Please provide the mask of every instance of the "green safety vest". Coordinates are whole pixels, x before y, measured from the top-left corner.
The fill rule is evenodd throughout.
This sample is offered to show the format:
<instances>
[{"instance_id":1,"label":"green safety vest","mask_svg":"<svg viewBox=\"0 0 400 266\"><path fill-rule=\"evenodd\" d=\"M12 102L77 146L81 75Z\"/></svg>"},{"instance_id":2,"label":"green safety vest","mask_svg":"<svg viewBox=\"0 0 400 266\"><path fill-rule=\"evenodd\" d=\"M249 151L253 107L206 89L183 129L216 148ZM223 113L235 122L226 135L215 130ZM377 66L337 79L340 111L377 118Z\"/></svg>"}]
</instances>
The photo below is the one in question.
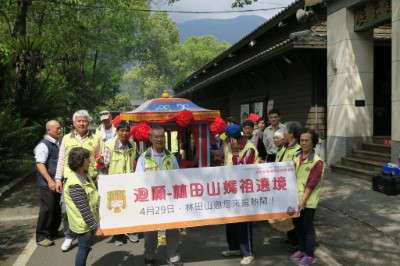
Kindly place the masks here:
<instances>
[{"instance_id":1,"label":"green safety vest","mask_svg":"<svg viewBox=\"0 0 400 266\"><path fill-rule=\"evenodd\" d=\"M95 156L98 149L99 139L96 135L89 132L88 136L84 138L82 143L75 137L76 135L75 131L72 132L64 136L63 141L65 144L65 163L64 168L63 177L66 178L72 173L73 173L70 169L68 165L68 159L71 149L77 147L81 147L87 149L90 153L90 158L89 156L90 163L88 175L92 178L95 178L97 175L96 161Z\"/></svg>"},{"instance_id":2,"label":"green safety vest","mask_svg":"<svg viewBox=\"0 0 400 266\"><path fill-rule=\"evenodd\" d=\"M151 156L151 149L153 148L149 147L142 155L143 156L145 160L144 161L145 170L146 172L155 171L159 171L161 170L155 159ZM166 149L165 150L165 155L162 159L162 169L165 170L172 170L173 168L173 156L171 152Z\"/></svg>"},{"instance_id":3,"label":"green safety vest","mask_svg":"<svg viewBox=\"0 0 400 266\"><path fill-rule=\"evenodd\" d=\"M254 144L249 140L247 140L245 145L243 149L238 151L239 157L240 158L242 158L246 152L250 149L253 149L255 152L255 159L254 164L258 164L259 160L259 156L258 151Z\"/></svg>"},{"instance_id":4,"label":"green safety vest","mask_svg":"<svg viewBox=\"0 0 400 266\"><path fill-rule=\"evenodd\" d=\"M132 141L128 141L128 147L124 156L120 148L120 142L116 139L109 141L106 146L110 152L110 161L109 165L108 174L115 174L130 173L134 172L134 163L136 156L136 144Z\"/></svg>"},{"instance_id":5,"label":"green safety vest","mask_svg":"<svg viewBox=\"0 0 400 266\"><path fill-rule=\"evenodd\" d=\"M80 185L84 190L87 196L89 207L95 218L98 223L99 221L99 214L98 210L99 196L98 192L90 176L86 184L82 184L82 183L74 172L70 172L72 173L67 177L67 181L64 187L64 196L69 225L70 229L74 232L78 234L82 234L91 231L90 227L86 224L80 212L70 196L70 187L74 185Z\"/></svg>"},{"instance_id":6,"label":"green safety vest","mask_svg":"<svg viewBox=\"0 0 400 266\"><path fill-rule=\"evenodd\" d=\"M279 147L281 148L278 147L278 150L277 150L275 162L280 162L281 160L282 155L283 157L285 150L286 152L286 148L283 146ZM283 162L283 159L282 160Z\"/></svg>"},{"instance_id":7,"label":"green safety vest","mask_svg":"<svg viewBox=\"0 0 400 266\"><path fill-rule=\"evenodd\" d=\"M247 140L245 145L243 149L238 151L239 158L243 158L242 157L251 147L255 152L255 159L254 164L258 164L259 160L259 156L258 151L254 144L249 140ZM225 160L224 164L225 166L229 166L233 165L233 161L232 160L233 156L232 153L229 148L227 143L224 140L223 144L224 154L224 160Z\"/></svg>"},{"instance_id":8,"label":"green safety vest","mask_svg":"<svg viewBox=\"0 0 400 266\"><path fill-rule=\"evenodd\" d=\"M314 150L304 162L300 166L300 157L301 151L295 154L294 159L295 166L296 172L296 176L298 195L299 201L301 200L306 189L306 185L309 178L310 172L311 170L318 161L322 161L318 155L316 154ZM311 192L305 204L305 208L316 208L319 200L322 183L322 179ZM324 169L323 168L322 177L324 173Z\"/></svg>"},{"instance_id":9,"label":"green safety vest","mask_svg":"<svg viewBox=\"0 0 400 266\"><path fill-rule=\"evenodd\" d=\"M223 143L224 159L224 164L225 166L229 166L233 165L232 158L232 154L229 148L229 145L228 144L224 139Z\"/></svg>"},{"instance_id":10,"label":"green safety vest","mask_svg":"<svg viewBox=\"0 0 400 266\"><path fill-rule=\"evenodd\" d=\"M282 156L283 156L282 160L281 160L282 162L293 161L293 159L296 153L301 147L298 143L295 143L295 145L284 147L277 152L276 158L275 162L279 162Z\"/></svg>"}]
</instances>

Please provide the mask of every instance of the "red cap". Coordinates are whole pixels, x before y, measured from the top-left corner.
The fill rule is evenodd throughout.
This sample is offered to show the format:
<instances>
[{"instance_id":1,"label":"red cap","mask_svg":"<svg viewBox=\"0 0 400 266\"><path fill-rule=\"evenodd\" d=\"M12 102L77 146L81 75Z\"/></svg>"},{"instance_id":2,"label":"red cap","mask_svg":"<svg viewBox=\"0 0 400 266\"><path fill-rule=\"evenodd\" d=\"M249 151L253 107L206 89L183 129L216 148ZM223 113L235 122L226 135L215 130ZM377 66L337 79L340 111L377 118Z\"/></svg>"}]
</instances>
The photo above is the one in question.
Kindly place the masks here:
<instances>
[{"instance_id":1,"label":"red cap","mask_svg":"<svg viewBox=\"0 0 400 266\"><path fill-rule=\"evenodd\" d=\"M254 122L255 123L259 120L259 116L256 114L253 113L249 114L249 115L246 119L246 120L250 120Z\"/></svg>"}]
</instances>

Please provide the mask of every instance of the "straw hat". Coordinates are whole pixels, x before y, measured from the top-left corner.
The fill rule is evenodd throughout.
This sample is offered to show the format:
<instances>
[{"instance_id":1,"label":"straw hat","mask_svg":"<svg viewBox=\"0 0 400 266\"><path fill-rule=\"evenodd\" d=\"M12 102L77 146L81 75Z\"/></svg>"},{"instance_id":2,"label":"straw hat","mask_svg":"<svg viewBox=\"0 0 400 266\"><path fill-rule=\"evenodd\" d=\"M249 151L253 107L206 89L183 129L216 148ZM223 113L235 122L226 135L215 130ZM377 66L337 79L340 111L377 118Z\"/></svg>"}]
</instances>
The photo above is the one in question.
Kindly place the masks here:
<instances>
[{"instance_id":1,"label":"straw hat","mask_svg":"<svg viewBox=\"0 0 400 266\"><path fill-rule=\"evenodd\" d=\"M294 228L293 223L291 218L285 218L281 219L276 219L268 220L271 226L278 231L285 232L292 230Z\"/></svg>"}]
</instances>

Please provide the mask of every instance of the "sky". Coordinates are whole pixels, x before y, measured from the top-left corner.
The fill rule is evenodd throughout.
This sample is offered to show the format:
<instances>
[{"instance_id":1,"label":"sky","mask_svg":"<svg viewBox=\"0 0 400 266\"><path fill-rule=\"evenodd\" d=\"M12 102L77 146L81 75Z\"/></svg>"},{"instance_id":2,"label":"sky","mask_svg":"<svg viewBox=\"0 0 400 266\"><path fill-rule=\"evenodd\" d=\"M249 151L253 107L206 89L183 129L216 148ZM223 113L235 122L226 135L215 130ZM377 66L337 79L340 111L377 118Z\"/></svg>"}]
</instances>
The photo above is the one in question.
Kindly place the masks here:
<instances>
[{"instance_id":1,"label":"sky","mask_svg":"<svg viewBox=\"0 0 400 266\"><path fill-rule=\"evenodd\" d=\"M226 19L246 15L257 15L268 19L282 10L295 1L296 0L260 0L250 5L243 8L238 8L232 9L231 5L235 0L180 0L171 6L164 4L160 4L157 6L153 5L152 9L180 11L229 11L272 8L279 8L274 10L252 12L234 13L203 14L185 14L169 13L170 18L177 23L183 23L190 20L199 19ZM158 2L163 2L159 0Z\"/></svg>"}]
</instances>

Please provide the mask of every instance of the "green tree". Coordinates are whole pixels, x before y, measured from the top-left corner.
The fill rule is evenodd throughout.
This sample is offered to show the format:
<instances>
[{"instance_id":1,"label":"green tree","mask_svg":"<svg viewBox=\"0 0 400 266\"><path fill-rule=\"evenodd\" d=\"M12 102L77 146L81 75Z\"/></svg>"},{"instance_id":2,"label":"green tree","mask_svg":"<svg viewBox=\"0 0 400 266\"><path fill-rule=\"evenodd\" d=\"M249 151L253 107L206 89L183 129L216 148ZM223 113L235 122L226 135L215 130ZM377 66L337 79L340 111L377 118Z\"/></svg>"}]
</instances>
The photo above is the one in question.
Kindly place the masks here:
<instances>
[{"instance_id":1,"label":"green tree","mask_svg":"<svg viewBox=\"0 0 400 266\"><path fill-rule=\"evenodd\" d=\"M42 127L36 123L29 123L28 119L20 117L11 104L3 104L0 107L0 133L2 137L0 139L0 179L7 178L8 175L22 168L22 159L25 157L22 155L28 153L35 144L37 140L37 136L40 135Z\"/></svg>"},{"instance_id":2,"label":"green tree","mask_svg":"<svg viewBox=\"0 0 400 266\"><path fill-rule=\"evenodd\" d=\"M123 77L124 83L130 96L139 94L146 100L160 97L163 90L170 88L189 75L230 46L227 42L218 43L217 39L213 36L204 36L198 37L194 36L187 39L183 44L175 43L170 43L169 49L162 54L162 60L158 60L153 63L141 63L135 66L130 70L125 72Z\"/></svg>"},{"instance_id":3,"label":"green tree","mask_svg":"<svg viewBox=\"0 0 400 266\"><path fill-rule=\"evenodd\" d=\"M149 42L145 45L141 45L146 49L142 54L138 63L132 66L131 70L125 72L123 78L123 82L127 89L128 94L132 97L137 98L137 94L139 94L141 99L145 99L158 98L166 87L170 84L175 72L169 59L171 52L179 46L179 32L175 22L174 22L169 18L167 13L154 13L151 17L147 24L144 26L146 34L142 40Z\"/></svg>"},{"instance_id":4,"label":"green tree","mask_svg":"<svg viewBox=\"0 0 400 266\"><path fill-rule=\"evenodd\" d=\"M15 1L0 1L0 107L9 106L3 117L12 114L25 129L44 125L44 121L58 116L69 117L75 110L84 108L92 111L103 102L116 96L119 92L119 85L126 63L142 60L152 48L151 37L147 32L149 28L150 12L136 12L135 10L150 9L150 1L146 0L131 1L121 0L89 0L85 1L71 0L40 0L17 0ZM19 157L14 151L22 153L32 148L41 134L36 130L36 135L26 134L30 139L19 139L26 149L19 149L7 141L1 143L2 153ZM2 119L0 126L0 132L9 131L10 126L19 133L19 127L4 123L7 119Z\"/></svg>"},{"instance_id":5,"label":"green tree","mask_svg":"<svg viewBox=\"0 0 400 266\"><path fill-rule=\"evenodd\" d=\"M114 97L103 102L103 104L96 108L99 111L95 113L99 113L102 110L119 111L123 112L126 111L130 111L132 110L132 106L130 102L130 100L128 96L120 95L118 95Z\"/></svg>"},{"instance_id":6,"label":"green tree","mask_svg":"<svg viewBox=\"0 0 400 266\"><path fill-rule=\"evenodd\" d=\"M172 84L168 85L173 85L184 79L216 56L222 52L229 48L230 44L225 41L218 43L218 40L213 36L194 36L187 38L183 44L180 44L178 48L173 50L170 54L171 60L170 60L174 70L174 77L172 80Z\"/></svg>"}]
</instances>

